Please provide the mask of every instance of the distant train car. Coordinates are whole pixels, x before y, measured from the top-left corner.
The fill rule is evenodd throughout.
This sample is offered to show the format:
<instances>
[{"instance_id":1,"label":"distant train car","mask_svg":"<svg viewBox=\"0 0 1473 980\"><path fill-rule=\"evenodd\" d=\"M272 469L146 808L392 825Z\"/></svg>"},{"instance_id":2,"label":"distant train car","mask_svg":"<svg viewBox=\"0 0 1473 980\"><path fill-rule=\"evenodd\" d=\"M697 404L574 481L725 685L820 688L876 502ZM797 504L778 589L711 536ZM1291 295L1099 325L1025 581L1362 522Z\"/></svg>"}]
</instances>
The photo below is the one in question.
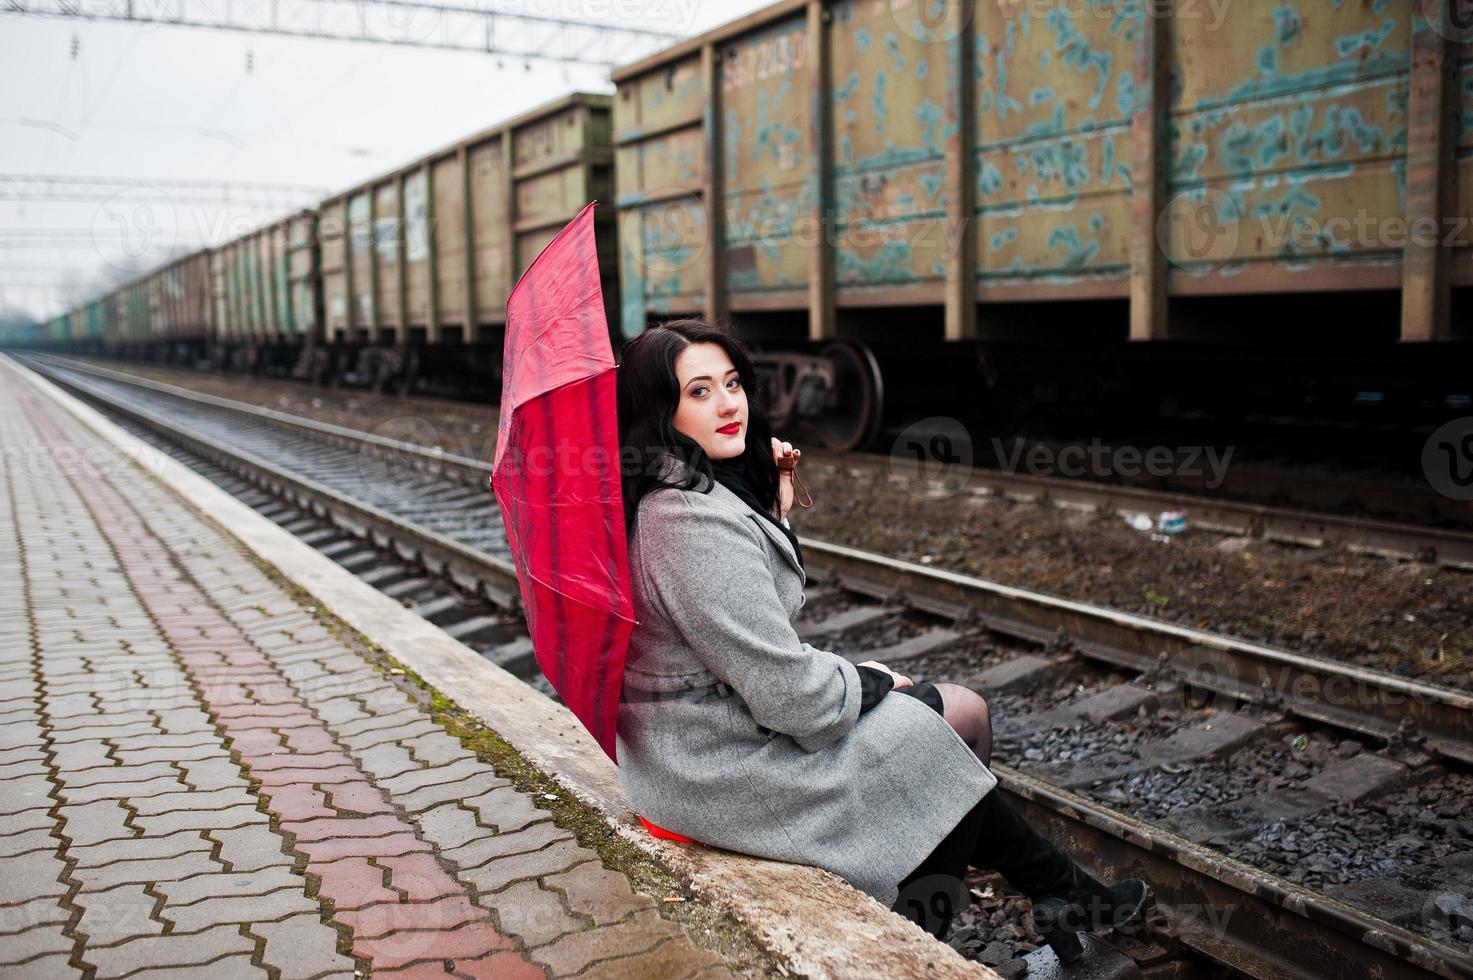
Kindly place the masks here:
<instances>
[{"instance_id":1,"label":"distant train car","mask_svg":"<svg viewBox=\"0 0 1473 980\"><path fill-rule=\"evenodd\" d=\"M318 211L310 207L268 224L214 249L192 272L183 291L183 327L210 344L210 354L217 362L269 374L286 374L296 369L304 354L321 342L322 311L318 259Z\"/></svg>"},{"instance_id":2,"label":"distant train car","mask_svg":"<svg viewBox=\"0 0 1473 980\"><path fill-rule=\"evenodd\" d=\"M215 248L190 255L126 283L97 300L95 322L107 352L128 358L177 363L211 362L218 366L400 390L433 389L486 398L498 396L506 296L519 275L546 244L590 199L607 202L598 215L597 232L610 324L618 323L618 284L613 193L610 95L574 94L470 137Z\"/></svg>"},{"instance_id":3,"label":"distant train car","mask_svg":"<svg viewBox=\"0 0 1473 980\"><path fill-rule=\"evenodd\" d=\"M70 321L69 314L62 314L48 320L42 327L41 334L41 342L43 346L62 350L68 346L70 339Z\"/></svg>"},{"instance_id":4,"label":"distant train car","mask_svg":"<svg viewBox=\"0 0 1473 980\"><path fill-rule=\"evenodd\" d=\"M109 294L110 316L113 327L109 347L123 357L145 360L155 360L161 354L160 337L155 328L155 311L149 287L150 275L143 275L123 284Z\"/></svg>"},{"instance_id":5,"label":"distant train car","mask_svg":"<svg viewBox=\"0 0 1473 980\"><path fill-rule=\"evenodd\" d=\"M1175 377L1186 390L1204 381L1272 388L1278 349L1303 354L1295 369L1318 383L1330 380L1332 358L1359 357L1338 381L1461 385L1469 361L1395 343L1473 339L1465 287L1473 282L1473 77L1467 44L1421 18L1435 3L1177 5L1167 19L1152 5L1109 0L1067 5L786 0L614 72L624 335L638 334L652 318L699 312L731 322L766 349L777 417L825 419L832 442L861 444L873 433L889 383L914 367L907 387L944 384L945 350L977 387L1011 350L1046 351L1085 364L1087 351L1103 352L1122 389ZM1202 342L1246 350L1269 364L1227 373L1200 352ZM1068 362L1027 370L1033 384L1068 385Z\"/></svg>"},{"instance_id":6,"label":"distant train car","mask_svg":"<svg viewBox=\"0 0 1473 980\"><path fill-rule=\"evenodd\" d=\"M81 313L84 320L83 332L86 349L90 354L102 354L106 348L106 334L107 322L105 305L101 300L95 299L84 304L81 308Z\"/></svg>"},{"instance_id":7,"label":"distant train car","mask_svg":"<svg viewBox=\"0 0 1473 980\"><path fill-rule=\"evenodd\" d=\"M211 256L203 250L175 260L143 277L153 318L150 323L149 340L155 357L167 363L193 364L205 359L211 326L210 283Z\"/></svg>"},{"instance_id":8,"label":"distant train car","mask_svg":"<svg viewBox=\"0 0 1473 980\"><path fill-rule=\"evenodd\" d=\"M464 391L477 389L482 397L498 395L505 303L518 276L560 229L591 199L609 201L596 222L611 324L617 315L618 281L615 268L610 96L574 94L439 150L394 171L326 199L319 210L326 339L337 360L336 373L376 385Z\"/></svg>"},{"instance_id":9,"label":"distant train car","mask_svg":"<svg viewBox=\"0 0 1473 980\"><path fill-rule=\"evenodd\" d=\"M11 323L0 325L0 348L21 349L37 347L42 344L44 326L40 323Z\"/></svg>"}]
</instances>

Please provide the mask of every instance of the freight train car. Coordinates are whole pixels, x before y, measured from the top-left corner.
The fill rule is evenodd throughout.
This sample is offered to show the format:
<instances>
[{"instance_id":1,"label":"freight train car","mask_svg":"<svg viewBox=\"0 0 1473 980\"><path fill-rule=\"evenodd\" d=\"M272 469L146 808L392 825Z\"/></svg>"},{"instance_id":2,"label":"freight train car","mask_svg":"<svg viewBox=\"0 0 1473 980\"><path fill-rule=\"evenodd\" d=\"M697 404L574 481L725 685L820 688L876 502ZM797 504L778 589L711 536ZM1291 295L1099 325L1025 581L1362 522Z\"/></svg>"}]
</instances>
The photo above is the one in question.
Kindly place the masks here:
<instances>
[{"instance_id":1,"label":"freight train car","mask_svg":"<svg viewBox=\"0 0 1473 980\"><path fill-rule=\"evenodd\" d=\"M105 301L87 304L92 333L101 347L110 353L167 363L196 364L203 358L209 330L208 288L210 269L210 254L202 251L172 261L162 267L143 274L119 288L111 304Z\"/></svg>"},{"instance_id":2,"label":"freight train car","mask_svg":"<svg viewBox=\"0 0 1473 980\"><path fill-rule=\"evenodd\" d=\"M40 323L8 323L0 325L0 348L13 349L26 349L42 346L44 325Z\"/></svg>"},{"instance_id":3,"label":"freight train car","mask_svg":"<svg viewBox=\"0 0 1473 980\"><path fill-rule=\"evenodd\" d=\"M610 96L574 94L425 156L408 165L327 199L319 208L325 336L337 376L384 387L498 394L506 299L518 276L557 232L591 199L610 200L612 189ZM612 207L599 211L597 230L611 324L618 311Z\"/></svg>"},{"instance_id":4,"label":"freight train car","mask_svg":"<svg viewBox=\"0 0 1473 980\"><path fill-rule=\"evenodd\" d=\"M107 350L117 356L172 363L200 363L263 374L371 385L379 390L439 390L480 397L499 395L504 305L514 280L558 230L590 200L612 198L611 96L576 93L470 137L221 245L139 277L101 298ZM598 234L611 322L616 322L618 286L612 205L599 215Z\"/></svg>"},{"instance_id":5,"label":"freight train car","mask_svg":"<svg viewBox=\"0 0 1473 980\"><path fill-rule=\"evenodd\" d=\"M623 335L634 336L653 318L694 312L730 322L760 347L777 419L811 421L830 444L863 444L879 426L884 396L961 385L992 413L1077 394L1092 407L1111 390L1149 394L1158 407L1310 401L1349 403L1368 387L1391 392L1384 404L1433 410L1469 387L1469 285L1473 283L1473 69L1447 0L1147 4L1125 1L931 3L921 0L787 0L614 72Z\"/></svg>"},{"instance_id":6,"label":"freight train car","mask_svg":"<svg viewBox=\"0 0 1473 980\"><path fill-rule=\"evenodd\" d=\"M107 321L105 304L99 300L93 300L84 304L76 313L80 318L79 328L80 338L75 330L73 340L79 349L88 354L95 355L104 353Z\"/></svg>"},{"instance_id":7,"label":"freight train car","mask_svg":"<svg viewBox=\"0 0 1473 980\"><path fill-rule=\"evenodd\" d=\"M45 322L41 328L39 338L41 345L46 348L61 349L68 347L70 338L70 323L68 314L61 314Z\"/></svg>"},{"instance_id":8,"label":"freight train car","mask_svg":"<svg viewBox=\"0 0 1473 980\"><path fill-rule=\"evenodd\" d=\"M158 303L154 284L156 273L150 272L137 277L121 285L108 295L109 309L108 317L111 329L108 347L125 357L148 360L162 360L167 349L157 322Z\"/></svg>"},{"instance_id":9,"label":"freight train car","mask_svg":"<svg viewBox=\"0 0 1473 980\"><path fill-rule=\"evenodd\" d=\"M318 210L303 209L223 244L208 254L208 262L192 268L185 289L174 336L188 339L195 356L207 356L217 365L248 369L255 373L285 375L312 358L312 352L321 340L322 307L318 263Z\"/></svg>"}]
</instances>

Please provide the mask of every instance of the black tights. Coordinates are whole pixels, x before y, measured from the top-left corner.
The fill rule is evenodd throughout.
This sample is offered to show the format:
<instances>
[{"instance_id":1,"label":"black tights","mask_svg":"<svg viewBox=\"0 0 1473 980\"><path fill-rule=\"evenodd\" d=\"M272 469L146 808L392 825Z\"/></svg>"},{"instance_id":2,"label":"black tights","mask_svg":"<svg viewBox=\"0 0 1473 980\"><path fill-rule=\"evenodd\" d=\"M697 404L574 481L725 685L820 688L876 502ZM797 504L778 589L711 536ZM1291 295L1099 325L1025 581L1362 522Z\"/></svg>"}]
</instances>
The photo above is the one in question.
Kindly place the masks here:
<instances>
[{"instance_id":1,"label":"black tights","mask_svg":"<svg viewBox=\"0 0 1473 980\"><path fill-rule=\"evenodd\" d=\"M954 914L967 905L965 878L968 866L998 870L1012 885L1031 898L1068 891L1072 878L1072 862L1056 846L1038 834L994 788L969 812L936 848L900 885L899 897L892 908L940 939L947 937Z\"/></svg>"},{"instance_id":2,"label":"black tights","mask_svg":"<svg viewBox=\"0 0 1473 980\"><path fill-rule=\"evenodd\" d=\"M942 698L944 719L971 748L983 765L990 766L993 739L989 706L983 697L967 687L949 683L939 683L934 686Z\"/></svg>"}]
</instances>

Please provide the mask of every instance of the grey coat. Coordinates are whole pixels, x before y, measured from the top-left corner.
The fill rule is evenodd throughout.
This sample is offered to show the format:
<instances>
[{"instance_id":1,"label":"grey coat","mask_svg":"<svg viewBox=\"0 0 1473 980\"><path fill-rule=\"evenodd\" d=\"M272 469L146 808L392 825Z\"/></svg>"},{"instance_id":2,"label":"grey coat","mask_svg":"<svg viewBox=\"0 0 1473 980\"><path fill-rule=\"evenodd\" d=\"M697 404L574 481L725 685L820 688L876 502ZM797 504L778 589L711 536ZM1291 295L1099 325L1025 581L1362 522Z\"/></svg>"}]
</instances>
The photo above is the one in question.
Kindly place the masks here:
<instances>
[{"instance_id":1,"label":"grey coat","mask_svg":"<svg viewBox=\"0 0 1473 980\"><path fill-rule=\"evenodd\" d=\"M785 535L723 486L709 483L710 493L663 488L642 499L629 543L636 620L624 675L625 701L618 710L618 751L620 780L635 810L661 827L728 850L825 868L890 905L898 885L997 781L941 716L915 698L891 693L861 717L859 673L848 660L800 641L791 623L804 602L805 576ZM684 697L640 701L642 692L696 691ZM703 693L718 680L728 686L715 693Z\"/></svg>"}]
</instances>

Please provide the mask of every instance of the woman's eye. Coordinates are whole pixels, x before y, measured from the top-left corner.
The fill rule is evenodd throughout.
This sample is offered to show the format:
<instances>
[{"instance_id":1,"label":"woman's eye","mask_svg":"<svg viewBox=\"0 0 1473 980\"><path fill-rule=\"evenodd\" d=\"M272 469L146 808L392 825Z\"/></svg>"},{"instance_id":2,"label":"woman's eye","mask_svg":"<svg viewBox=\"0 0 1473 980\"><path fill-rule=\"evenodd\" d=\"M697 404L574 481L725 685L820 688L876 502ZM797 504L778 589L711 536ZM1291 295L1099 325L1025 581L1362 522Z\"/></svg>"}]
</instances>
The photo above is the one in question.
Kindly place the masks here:
<instances>
[{"instance_id":1,"label":"woman's eye","mask_svg":"<svg viewBox=\"0 0 1473 980\"><path fill-rule=\"evenodd\" d=\"M740 388L740 378L732 378L728 383L728 387L735 388Z\"/></svg>"},{"instance_id":2,"label":"woman's eye","mask_svg":"<svg viewBox=\"0 0 1473 980\"><path fill-rule=\"evenodd\" d=\"M694 397L701 397L707 390L703 385L690 390L690 394Z\"/></svg>"}]
</instances>

